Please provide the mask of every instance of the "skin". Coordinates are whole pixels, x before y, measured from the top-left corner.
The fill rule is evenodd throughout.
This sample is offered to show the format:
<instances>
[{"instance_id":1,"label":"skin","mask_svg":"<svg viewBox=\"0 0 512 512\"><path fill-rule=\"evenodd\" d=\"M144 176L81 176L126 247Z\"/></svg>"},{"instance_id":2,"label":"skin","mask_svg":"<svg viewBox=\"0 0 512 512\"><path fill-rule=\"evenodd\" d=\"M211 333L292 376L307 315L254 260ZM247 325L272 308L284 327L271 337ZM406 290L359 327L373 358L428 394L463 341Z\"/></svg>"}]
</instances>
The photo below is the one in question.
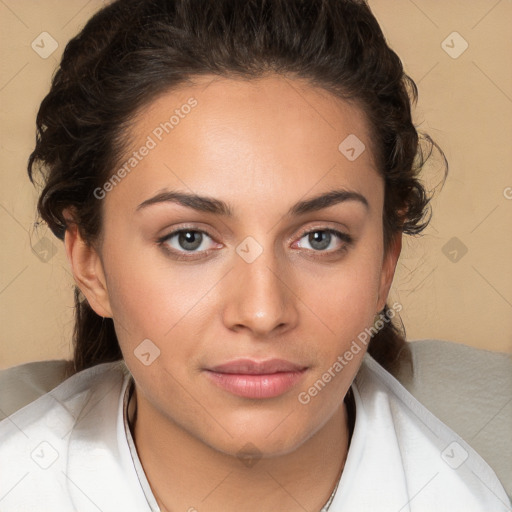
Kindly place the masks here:
<instances>
[{"instance_id":1,"label":"skin","mask_svg":"<svg viewBox=\"0 0 512 512\"><path fill-rule=\"evenodd\" d=\"M366 117L358 108L300 80L271 75L257 81L204 77L185 87L162 95L138 114L130 130L129 154L145 143L147 136L193 95L199 104L103 199L103 235L96 246L87 246L73 225L66 231L65 246L75 279L93 309L101 316L113 318L123 355L136 383L137 420L135 426L135 441L141 462L162 510L192 510L204 511L319 510L329 497L343 467L349 440L346 408L342 401L361 363L365 348L305 406L297 399L344 353L385 304L402 244L398 235L384 253L382 223L384 184L375 167ZM279 357L308 367L297 385L278 397L258 400L238 397L212 384L203 369L241 357L263 360ZM233 211L233 218L195 210L168 201L137 210L137 205L165 190L193 193L225 201ZM181 260L168 254L157 240L181 227L208 232L189 260ZM368 208L356 200L347 200L308 214L286 215L296 202L338 189L354 191L366 197ZM351 245L333 235L327 249L319 249L304 232L331 228L352 236ZM355 134L367 148L355 161L349 161L337 148L349 134ZM241 258L235 248L250 235L264 250L251 264ZM147 367L133 353L143 339L151 339L161 354ZM253 465L243 464L236 453L253 449L255 457ZM189 254L175 236L163 243L181 254Z\"/></svg>"}]
</instances>

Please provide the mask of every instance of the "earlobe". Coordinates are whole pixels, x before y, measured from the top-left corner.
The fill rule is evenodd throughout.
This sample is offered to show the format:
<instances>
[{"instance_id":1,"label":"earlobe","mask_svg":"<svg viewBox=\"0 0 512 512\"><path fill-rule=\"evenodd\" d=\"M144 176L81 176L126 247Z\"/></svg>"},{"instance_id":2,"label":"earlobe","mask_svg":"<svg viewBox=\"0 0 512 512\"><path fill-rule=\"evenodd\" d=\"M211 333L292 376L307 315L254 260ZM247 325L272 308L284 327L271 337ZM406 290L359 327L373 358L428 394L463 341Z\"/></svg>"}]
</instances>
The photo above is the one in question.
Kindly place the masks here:
<instances>
[{"instance_id":1,"label":"earlobe","mask_svg":"<svg viewBox=\"0 0 512 512\"><path fill-rule=\"evenodd\" d=\"M100 257L96 250L92 245L88 245L83 239L76 223L71 220L67 225L64 239L64 243L67 257L76 283L92 308L99 316L112 318L112 312L110 306L107 286L102 262ZM67 220L70 219L68 211L65 214Z\"/></svg>"},{"instance_id":2,"label":"earlobe","mask_svg":"<svg viewBox=\"0 0 512 512\"><path fill-rule=\"evenodd\" d=\"M381 312L385 305L394 276L397 262L401 252L402 242L402 233L398 232L390 242L389 246L384 258L381 274L381 279L379 292L377 312Z\"/></svg>"}]
</instances>

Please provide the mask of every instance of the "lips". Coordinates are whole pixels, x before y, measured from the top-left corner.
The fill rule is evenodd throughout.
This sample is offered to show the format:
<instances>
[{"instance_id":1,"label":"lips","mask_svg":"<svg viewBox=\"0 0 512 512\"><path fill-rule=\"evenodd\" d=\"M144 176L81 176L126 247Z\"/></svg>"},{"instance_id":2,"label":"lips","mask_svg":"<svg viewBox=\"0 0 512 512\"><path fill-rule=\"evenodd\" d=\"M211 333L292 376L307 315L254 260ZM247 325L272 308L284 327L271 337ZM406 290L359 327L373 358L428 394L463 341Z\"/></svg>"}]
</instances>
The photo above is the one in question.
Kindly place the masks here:
<instances>
[{"instance_id":1,"label":"lips","mask_svg":"<svg viewBox=\"0 0 512 512\"><path fill-rule=\"evenodd\" d=\"M248 359L240 359L213 367L211 370L218 373L231 374L238 374L257 375L272 374L282 372L294 372L303 370L306 367L281 359L275 359L259 362Z\"/></svg>"},{"instance_id":2,"label":"lips","mask_svg":"<svg viewBox=\"0 0 512 512\"><path fill-rule=\"evenodd\" d=\"M206 369L205 373L208 379L217 386L230 393L245 398L258 399L273 398L284 394L296 385L303 377L308 367L280 359L274 359L263 361L256 361L249 359L239 359Z\"/></svg>"}]
</instances>

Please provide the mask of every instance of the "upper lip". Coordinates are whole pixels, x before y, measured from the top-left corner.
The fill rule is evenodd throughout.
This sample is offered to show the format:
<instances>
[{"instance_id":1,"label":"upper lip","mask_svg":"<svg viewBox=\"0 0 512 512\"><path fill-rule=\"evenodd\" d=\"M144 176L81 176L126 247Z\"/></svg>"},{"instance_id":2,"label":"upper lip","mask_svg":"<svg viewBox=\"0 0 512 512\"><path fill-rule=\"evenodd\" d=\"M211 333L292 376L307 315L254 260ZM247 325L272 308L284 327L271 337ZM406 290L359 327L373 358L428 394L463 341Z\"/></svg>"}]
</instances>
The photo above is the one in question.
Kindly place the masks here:
<instances>
[{"instance_id":1,"label":"upper lip","mask_svg":"<svg viewBox=\"0 0 512 512\"><path fill-rule=\"evenodd\" d=\"M209 368L207 370L219 373L234 374L251 374L255 375L262 374L272 374L282 372L295 372L304 370L306 366L293 363L292 362L280 359L273 359L262 361L256 361L249 359L238 359Z\"/></svg>"}]
</instances>

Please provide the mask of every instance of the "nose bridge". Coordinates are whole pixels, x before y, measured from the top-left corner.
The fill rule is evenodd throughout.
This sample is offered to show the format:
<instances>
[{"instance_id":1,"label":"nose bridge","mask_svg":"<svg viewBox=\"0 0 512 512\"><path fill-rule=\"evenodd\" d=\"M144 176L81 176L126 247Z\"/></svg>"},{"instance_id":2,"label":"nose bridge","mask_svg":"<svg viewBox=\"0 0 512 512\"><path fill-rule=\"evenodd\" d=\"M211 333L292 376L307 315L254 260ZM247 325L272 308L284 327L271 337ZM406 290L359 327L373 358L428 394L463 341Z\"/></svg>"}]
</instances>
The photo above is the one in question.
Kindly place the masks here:
<instances>
[{"instance_id":1,"label":"nose bridge","mask_svg":"<svg viewBox=\"0 0 512 512\"><path fill-rule=\"evenodd\" d=\"M231 277L233 281L233 293L230 297L230 302L226 306L225 322L232 328L244 326L258 335L264 335L268 334L278 327L290 326L296 322L297 314L292 294L286 281L286 273L277 258L271 245L264 248L257 242L249 237L236 248L235 267Z\"/></svg>"}]
</instances>

